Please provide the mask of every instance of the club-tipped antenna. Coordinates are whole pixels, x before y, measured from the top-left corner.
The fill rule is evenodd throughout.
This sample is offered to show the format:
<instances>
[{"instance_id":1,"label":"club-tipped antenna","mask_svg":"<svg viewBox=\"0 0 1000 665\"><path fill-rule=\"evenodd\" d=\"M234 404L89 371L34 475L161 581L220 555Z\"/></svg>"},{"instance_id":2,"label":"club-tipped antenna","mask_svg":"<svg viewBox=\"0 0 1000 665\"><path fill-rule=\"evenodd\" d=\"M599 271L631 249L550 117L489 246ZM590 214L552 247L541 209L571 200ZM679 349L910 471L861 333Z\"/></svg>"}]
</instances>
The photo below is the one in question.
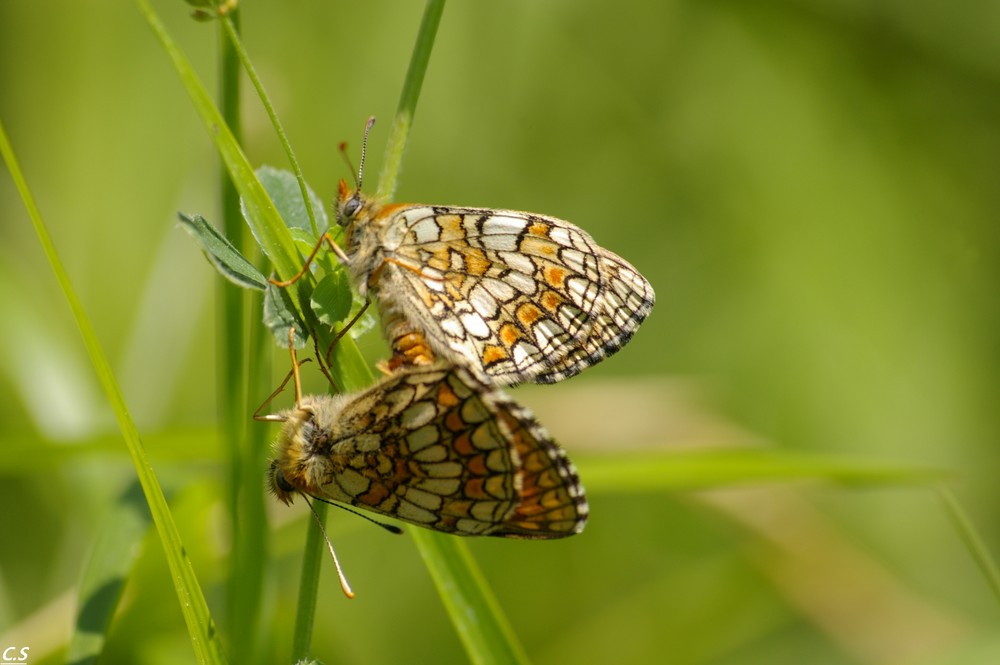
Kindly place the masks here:
<instances>
[{"instance_id":1,"label":"club-tipped antenna","mask_svg":"<svg viewBox=\"0 0 1000 665\"><path fill-rule=\"evenodd\" d=\"M362 146L360 162L356 177L354 174L354 167L347 153L347 143L342 141L339 145L339 150L349 170L355 178L356 191L360 193L361 189L367 148L367 142L370 131L375 122L375 116L371 116L368 120L365 127Z\"/></svg>"},{"instance_id":2,"label":"club-tipped antenna","mask_svg":"<svg viewBox=\"0 0 1000 665\"><path fill-rule=\"evenodd\" d=\"M341 587L344 594L348 599L353 599L355 595L350 586L344 574L338 558L323 523L308 497L303 495L307 504L312 512L333 560L338 576Z\"/></svg>"},{"instance_id":3,"label":"club-tipped antenna","mask_svg":"<svg viewBox=\"0 0 1000 665\"><path fill-rule=\"evenodd\" d=\"M322 502L339 509L343 510L372 523L395 535L402 535L403 531L400 527L381 522L365 514L355 510L345 505L318 497L311 497L314 499Z\"/></svg>"},{"instance_id":4,"label":"club-tipped antenna","mask_svg":"<svg viewBox=\"0 0 1000 665\"><path fill-rule=\"evenodd\" d=\"M361 156L358 173L357 184L357 190L361 191L362 186L363 172L365 163L367 147L367 143L370 131L375 122L375 116L371 116L366 123L362 146Z\"/></svg>"}]
</instances>

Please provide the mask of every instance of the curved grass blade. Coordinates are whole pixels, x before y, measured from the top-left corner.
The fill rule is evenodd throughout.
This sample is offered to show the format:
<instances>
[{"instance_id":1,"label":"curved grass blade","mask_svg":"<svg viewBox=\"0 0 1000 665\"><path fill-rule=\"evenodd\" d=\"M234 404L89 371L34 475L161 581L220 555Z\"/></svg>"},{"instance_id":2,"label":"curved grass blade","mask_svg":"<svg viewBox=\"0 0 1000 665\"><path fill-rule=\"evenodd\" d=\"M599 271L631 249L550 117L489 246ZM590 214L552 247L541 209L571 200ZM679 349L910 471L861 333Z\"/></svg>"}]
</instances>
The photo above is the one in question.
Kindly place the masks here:
<instances>
[{"instance_id":1,"label":"curved grass blade","mask_svg":"<svg viewBox=\"0 0 1000 665\"><path fill-rule=\"evenodd\" d=\"M222 663L226 661L213 620L156 476L147 458L145 450L105 354L62 264L21 171L1 121L0 124L0 150L17 187L50 265L71 309L96 373L116 416L164 549L182 611L196 655L200 663Z\"/></svg>"},{"instance_id":2,"label":"curved grass blade","mask_svg":"<svg viewBox=\"0 0 1000 665\"><path fill-rule=\"evenodd\" d=\"M996 598L1000 602L1000 572L994 559L979 533L957 499L951 491L943 487L938 490L939 497L944 504L950 518L963 541L976 562Z\"/></svg>"}]
</instances>

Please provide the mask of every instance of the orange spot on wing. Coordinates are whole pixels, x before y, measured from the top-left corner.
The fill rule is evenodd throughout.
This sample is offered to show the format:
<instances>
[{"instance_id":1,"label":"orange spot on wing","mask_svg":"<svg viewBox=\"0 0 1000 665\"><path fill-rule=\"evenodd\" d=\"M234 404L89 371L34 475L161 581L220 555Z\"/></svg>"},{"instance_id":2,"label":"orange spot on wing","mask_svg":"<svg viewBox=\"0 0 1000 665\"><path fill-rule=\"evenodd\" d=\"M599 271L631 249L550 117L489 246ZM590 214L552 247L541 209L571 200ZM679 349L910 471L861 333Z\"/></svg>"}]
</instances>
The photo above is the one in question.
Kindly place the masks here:
<instances>
[{"instance_id":1,"label":"orange spot on wing","mask_svg":"<svg viewBox=\"0 0 1000 665\"><path fill-rule=\"evenodd\" d=\"M370 490L357 497L358 501L370 506L377 506L389 496L389 492L387 487L381 483L377 483L372 486Z\"/></svg>"},{"instance_id":2,"label":"orange spot on wing","mask_svg":"<svg viewBox=\"0 0 1000 665\"><path fill-rule=\"evenodd\" d=\"M462 226L462 217L458 215L441 215L434 218L441 230L441 241L464 240L466 233Z\"/></svg>"},{"instance_id":3,"label":"orange spot on wing","mask_svg":"<svg viewBox=\"0 0 1000 665\"><path fill-rule=\"evenodd\" d=\"M448 413L444 420L444 427L451 432L459 432L466 428L466 425L460 413L456 410Z\"/></svg>"},{"instance_id":4,"label":"orange spot on wing","mask_svg":"<svg viewBox=\"0 0 1000 665\"><path fill-rule=\"evenodd\" d=\"M485 274L491 264L481 249L470 249L466 250L465 257L466 269L469 274L477 276L481 276Z\"/></svg>"},{"instance_id":5,"label":"orange spot on wing","mask_svg":"<svg viewBox=\"0 0 1000 665\"><path fill-rule=\"evenodd\" d=\"M482 355L483 364L488 365L508 359L508 354L502 347L491 345L485 348Z\"/></svg>"},{"instance_id":6,"label":"orange spot on wing","mask_svg":"<svg viewBox=\"0 0 1000 665\"><path fill-rule=\"evenodd\" d=\"M438 404L444 407L452 407L458 404L459 400L451 388L451 387L446 384L442 383L439 388L437 399Z\"/></svg>"},{"instance_id":7,"label":"orange spot on wing","mask_svg":"<svg viewBox=\"0 0 1000 665\"><path fill-rule=\"evenodd\" d=\"M528 234L541 237L548 237L550 228L548 224L536 221L529 226L528 230Z\"/></svg>"},{"instance_id":8,"label":"orange spot on wing","mask_svg":"<svg viewBox=\"0 0 1000 665\"><path fill-rule=\"evenodd\" d=\"M525 303L516 309L516 316L518 320L525 328L529 328L541 318L543 317L543 313L537 306L532 303Z\"/></svg>"},{"instance_id":9,"label":"orange spot on wing","mask_svg":"<svg viewBox=\"0 0 1000 665\"><path fill-rule=\"evenodd\" d=\"M452 447L457 454L464 457L474 453L475 449L472 443L470 433L466 432L458 435L452 440Z\"/></svg>"},{"instance_id":10,"label":"orange spot on wing","mask_svg":"<svg viewBox=\"0 0 1000 665\"><path fill-rule=\"evenodd\" d=\"M521 333L517 328L517 327L510 323L506 323L500 328L499 337L504 344L509 347L514 345L517 341L521 339Z\"/></svg>"},{"instance_id":11,"label":"orange spot on wing","mask_svg":"<svg viewBox=\"0 0 1000 665\"><path fill-rule=\"evenodd\" d=\"M488 471L486 464L485 455L479 454L465 459L465 464L466 470L477 476L485 476Z\"/></svg>"},{"instance_id":12,"label":"orange spot on wing","mask_svg":"<svg viewBox=\"0 0 1000 665\"><path fill-rule=\"evenodd\" d=\"M485 499L490 498L485 490L484 486L485 478L472 478L465 483L463 494L470 499Z\"/></svg>"},{"instance_id":13,"label":"orange spot on wing","mask_svg":"<svg viewBox=\"0 0 1000 665\"><path fill-rule=\"evenodd\" d=\"M433 268L445 272L451 267L451 259L448 248L443 246L437 248L427 262L428 265Z\"/></svg>"},{"instance_id":14,"label":"orange spot on wing","mask_svg":"<svg viewBox=\"0 0 1000 665\"><path fill-rule=\"evenodd\" d=\"M547 283L555 288L563 288L566 273L565 269L554 266L549 266L544 269L544 278Z\"/></svg>"},{"instance_id":15,"label":"orange spot on wing","mask_svg":"<svg viewBox=\"0 0 1000 665\"><path fill-rule=\"evenodd\" d=\"M549 240L540 238L529 234L522 239L519 246L521 252L530 256L555 256L557 252L556 246Z\"/></svg>"},{"instance_id":16,"label":"orange spot on wing","mask_svg":"<svg viewBox=\"0 0 1000 665\"><path fill-rule=\"evenodd\" d=\"M547 311L555 313L564 301L564 298L558 293L554 291L548 290L541 295L540 300L541 304Z\"/></svg>"}]
</instances>

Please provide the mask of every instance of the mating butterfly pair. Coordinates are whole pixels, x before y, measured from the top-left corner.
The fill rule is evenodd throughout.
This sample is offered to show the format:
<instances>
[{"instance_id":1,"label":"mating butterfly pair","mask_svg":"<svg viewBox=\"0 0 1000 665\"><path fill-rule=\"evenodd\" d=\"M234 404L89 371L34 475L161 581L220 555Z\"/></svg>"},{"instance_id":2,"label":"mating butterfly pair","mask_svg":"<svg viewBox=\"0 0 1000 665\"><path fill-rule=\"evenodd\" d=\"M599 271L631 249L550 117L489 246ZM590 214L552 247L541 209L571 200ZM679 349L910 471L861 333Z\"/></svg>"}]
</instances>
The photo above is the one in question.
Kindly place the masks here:
<instances>
[{"instance_id":1,"label":"mating butterfly pair","mask_svg":"<svg viewBox=\"0 0 1000 665\"><path fill-rule=\"evenodd\" d=\"M648 315L655 301L652 287L629 263L596 244L586 232L563 220L531 213L503 210L405 204L381 204L361 196L364 152L355 191L340 181L336 221L346 229L346 252L329 242L348 269L358 293L375 301L394 355L389 365L394 371L360 394L297 398L296 408L276 417L285 421L271 468L271 489L288 504L296 492L353 505L418 525L458 535L487 535L534 539L563 537L582 531L589 511L576 471L563 452L528 411L507 397L498 387L526 382L552 383L574 375L618 351Z\"/></svg>"}]
</instances>

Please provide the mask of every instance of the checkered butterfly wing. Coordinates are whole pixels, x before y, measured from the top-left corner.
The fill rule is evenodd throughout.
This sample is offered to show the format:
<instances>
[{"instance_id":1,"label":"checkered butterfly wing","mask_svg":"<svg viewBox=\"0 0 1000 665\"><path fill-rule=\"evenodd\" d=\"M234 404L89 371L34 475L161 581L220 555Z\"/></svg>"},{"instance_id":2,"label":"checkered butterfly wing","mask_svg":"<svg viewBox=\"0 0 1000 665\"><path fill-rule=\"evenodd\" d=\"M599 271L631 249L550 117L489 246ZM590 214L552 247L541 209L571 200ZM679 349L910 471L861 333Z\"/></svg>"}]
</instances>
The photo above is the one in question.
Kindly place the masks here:
<instances>
[{"instance_id":1,"label":"checkered butterfly wing","mask_svg":"<svg viewBox=\"0 0 1000 665\"><path fill-rule=\"evenodd\" d=\"M462 369L438 363L432 366L406 368L388 376L361 394L304 397L298 408L288 413L270 470L272 489L279 498L290 503L295 491L377 512L424 527L459 535L484 535L531 539L559 538L581 532L587 517L587 504L575 470L563 452L528 412L496 389L482 383Z\"/></svg>"},{"instance_id":2,"label":"checkered butterfly wing","mask_svg":"<svg viewBox=\"0 0 1000 665\"><path fill-rule=\"evenodd\" d=\"M465 365L493 383L511 385L523 382L552 383L574 375L620 350L651 311L655 296L650 283L625 260L597 245L587 233L564 220L517 211L433 206L387 206L383 213L395 216L389 223L375 226L386 229L382 249L385 261L378 283L379 298L398 310L429 339L436 352L455 363Z\"/></svg>"}]
</instances>

